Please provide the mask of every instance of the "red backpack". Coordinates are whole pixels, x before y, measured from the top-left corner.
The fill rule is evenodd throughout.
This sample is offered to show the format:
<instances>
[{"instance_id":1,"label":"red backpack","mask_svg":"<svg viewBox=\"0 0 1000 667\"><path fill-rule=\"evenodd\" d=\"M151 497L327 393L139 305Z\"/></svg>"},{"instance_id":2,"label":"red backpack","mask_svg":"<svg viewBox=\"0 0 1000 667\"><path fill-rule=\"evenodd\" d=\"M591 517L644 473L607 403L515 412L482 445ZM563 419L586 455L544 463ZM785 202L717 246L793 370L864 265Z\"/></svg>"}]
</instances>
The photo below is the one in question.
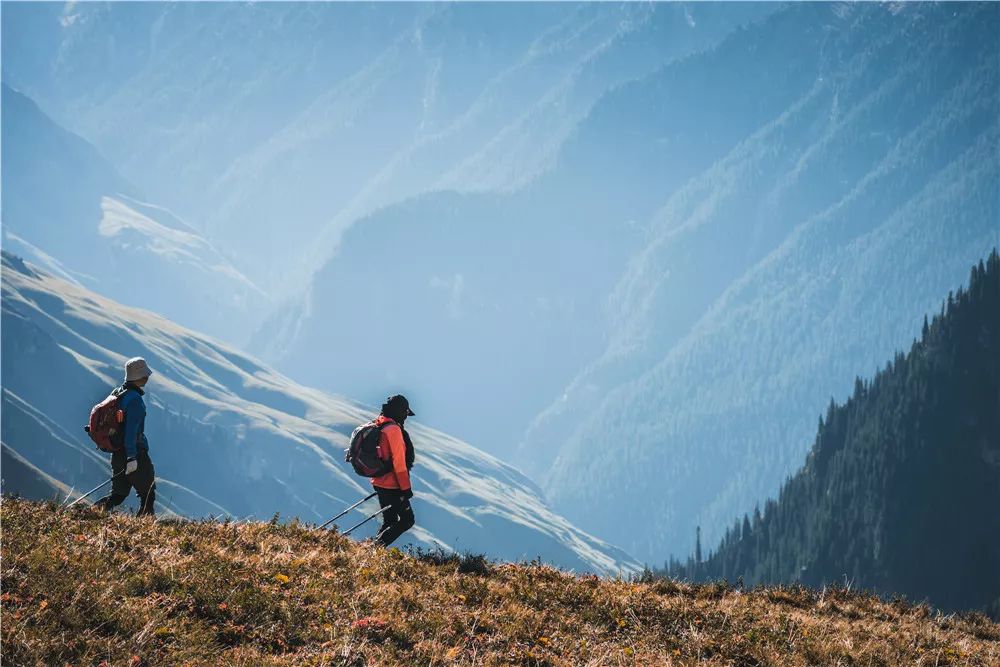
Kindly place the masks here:
<instances>
[{"instance_id":1,"label":"red backpack","mask_svg":"<svg viewBox=\"0 0 1000 667\"><path fill-rule=\"evenodd\" d=\"M100 450L107 452L115 452L124 448L124 413L119 404L119 399L125 392L124 387L119 387L101 402L93 407L90 413L89 424L83 427Z\"/></svg>"},{"instance_id":2,"label":"red backpack","mask_svg":"<svg viewBox=\"0 0 1000 667\"><path fill-rule=\"evenodd\" d=\"M345 461L351 463L356 473L364 477L379 477L393 470L389 452L382 450L380 443L381 433L383 428L390 425L396 425L392 422L384 422L380 426L371 421L356 428L352 434L349 448L345 450Z\"/></svg>"}]
</instances>

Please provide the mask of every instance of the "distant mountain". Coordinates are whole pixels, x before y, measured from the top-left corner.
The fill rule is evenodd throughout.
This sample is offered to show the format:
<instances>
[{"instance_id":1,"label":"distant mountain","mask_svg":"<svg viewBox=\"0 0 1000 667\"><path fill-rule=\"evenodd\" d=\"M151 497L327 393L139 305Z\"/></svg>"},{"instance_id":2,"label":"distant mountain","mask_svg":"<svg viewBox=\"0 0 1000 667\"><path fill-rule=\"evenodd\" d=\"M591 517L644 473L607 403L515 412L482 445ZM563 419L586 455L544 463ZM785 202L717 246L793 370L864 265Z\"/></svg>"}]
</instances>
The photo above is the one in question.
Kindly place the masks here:
<instances>
[{"instance_id":1,"label":"distant mountain","mask_svg":"<svg viewBox=\"0 0 1000 667\"><path fill-rule=\"evenodd\" d=\"M650 562L690 551L699 524L708 543L719 539L730 519L776 491L804 459L817 412L834 396L846 396L859 369L873 369L915 333L911 324L961 281L968 266L997 242L1000 225L1000 43L1000 7L991 4L792 4L727 36L722 42L606 92L565 142L552 169L516 193L432 193L380 210L354 225L300 300L262 326L251 346L292 376L333 391L344 387L369 396L389 378L426 395L426 419L517 465L537 480L557 507L574 521Z\"/></svg>"},{"instance_id":2,"label":"distant mountain","mask_svg":"<svg viewBox=\"0 0 1000 667\"><path fill-rule=\"evenodd\" d=\"M517 462L524 470L552 470L542 481L556 507L592 531L655 563L669 553L688 554L699 524L709 544L719 539L728 520L774 492L803 460L814 424L811 418L834 396L846 396L858 371L873 370L916 332L914 325L1000 237L1000 5L792 5L760 25L733 36L713 52L685 61L607 98L592 114L606 125L667 117L658 101L678 90L687 91L684 108L704 119L682 134L664 123L656 133L618 146L624 164L655 164L658 145L664 176L674 169L669 146L689 146L696 136L708 147L729 133L726 118L739 123L743 108L763 120L705 170L668 194L609 298L605 350L560 391L528 431ZM623 519L638 504L648 509L632 521ZM685 147L684 156L702 154Z\"/></svg>"},{"instance_id":3,"label":"distant mountain","mask_svg":"<svg viewBox=\"0 0 1000 667\"><path fill-rule=\"evenodd\" d=\"M443 4L235 3L131 3L104 5L10 6L3 21L4 76L49 108L58 120L95 143L132 179L160 200L175 203L186 216L204 222L206 231L253 280L298 294L302 283L328 256L344 228L373 210L431 190L507 190L522 186L552 166L562 144L603 92L713 43L737 25L772 10L765 5L506 3Z\"/></svg>"},{"instance_id":4,"label":"distant mountain","mask_svg":"<svg viewBox=\"0 0 1000 667\"><path fill-rule=\"evenodd\" d=\"M282 517L321 523L368 492L369 485L346 466L342 453L352 428L371 417L371 411L358 404L298 385L218 341L181 327L147 311L128 308L47 273L4 252L2 276L3 491L41 498L74 486L78 493L108 479L107 457L97 451L81 428L91 407L120 381L124 359L134 355L145 355L155 372L147 393L147 430L158 477L158 499L167 510L192 517L215 515L268 518L280 511ZM437 545L511 560L538 558L575 570L611 573L636 571L639 564L622 551L580 531L547 508L536 486L512 468L443 433L415 424L409 427L418 452L414 472L418 526L409 534L414 544ZM340 522L345 526L371 511L373 501Z\"/></svg>"},{"instance_id":5,"label":"distant mountain","mask_svg":"<svg viewBox=\"0 0 1000 667\"><path fill-rule=\"evenodd\" d=\"M800 582L810 586L851 584L889 594L904 594L912 600L926 600L948 611L987 607L1000 597L1000 369L1000 257L995 250L986 263L974 266L967 290L957 290L928 325L926 318L922 334L905 356L900 353L870 381L857 380L853 394L842 406L830 403L804 467L783 486L777 500L772 500L750 520L746 516L724 535L721 545L704 561L671 566L671 575L699 578L743 578L747 584Z\"/></svg>"},{"instance_id":6,"label":"distant mountain","mask_svg":"<svg viewBox=\"0 0 1000 667\"><path fill-rule=\"evenodd\" d=\"M21 254L59 276L133 306L141 306L231 340L244 340L252 324L250 309L267 303L267 297L195 230L167 210L142 201L142 195L91 144L54 123L28 98L4 84L2 90L2 205L3 245L7 250Z\"/></svg>"},{"instance_id":7,"label":"distant mountain","mask_svg":"<svg viewBox=\"0 0 1000 667\"><path fill-rule=\"evenodd\" d=\"M658 99L650 114L669 118L662 123L679 136L690 136L696 150L666 173L644 170L629 152L618 153L619 144L645 143L634 135L645 127L630 116L616 128L595 117L606 103L603 98L566 140L570 147L556 155L554 167L514 192L431 192L379 210L356 222L343 236L335 254L313 276L308 289L276 312L254 337L250 349L297 378L334 390L345 387L364 395L387 378L425 390L434 419L500 457L511 457L528 423L553 400L580 369L601 352L607 338L606 299L628 261L644 244L643 222L663 203L663 191L678 186L721 155L766 118L765 111L752 110L732 122L728 131L700 143L699 118L667 98ZM689 19L698 26L698 12L675 16L683 6L657 5L657 12L633 38L662 43L662 62L688 63L708 40L691 41ZM754 16L728 4L718 18L709 11L707 24L737 26ZM753 93L772 101L761 108L778 113L785 103L778 83ZM593 65L614 70L622 51L612 48ZM347 324L361 313L372 313L383 325L363 327ZM313 353L330 345L343 352L316 361ZM480 413L485 399L492 418L485 429ZM684 92L698 89L702 82L691 77ZM631 84L623 84L606 94L614 98ZM560 439L544 444L555 450ZM728 34L716 27L711 34Z\"/></svg>"},{"instance_id":8,"label":"distant mountain","mask_svg":"<svg viewBox=\"0 0 1000 667\"><path fill-rule=\"evenodd\" d=\"M1000 235L1000 6L995 4L860 3L577 5L387 5L78 3L63 6L4 6L4 77L29 88L55 114L149 183L211 216L205 231L242 268L288 286L294 297L255 333L252 350L304 383L374 401L388 383L422 397L421 418L520 465L567 517L649 562L690 551L698 524L711 544L731 519L775 492L804 459L817 412L916 333L913 326ZM336 237L340 245L306 284L304 276Z\"/></svg>"}]
</instances>

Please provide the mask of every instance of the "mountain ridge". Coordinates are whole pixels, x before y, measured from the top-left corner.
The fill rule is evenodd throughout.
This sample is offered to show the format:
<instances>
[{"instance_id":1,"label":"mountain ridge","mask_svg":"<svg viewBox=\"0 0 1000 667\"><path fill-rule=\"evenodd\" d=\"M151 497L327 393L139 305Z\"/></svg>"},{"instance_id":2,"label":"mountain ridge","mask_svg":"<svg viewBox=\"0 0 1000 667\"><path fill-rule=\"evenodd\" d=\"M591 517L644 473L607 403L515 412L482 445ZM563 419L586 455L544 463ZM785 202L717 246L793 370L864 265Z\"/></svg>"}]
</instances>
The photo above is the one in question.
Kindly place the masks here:
<instances>
[{"instance_id":1,"label":"mountain ridge","mask_svg":"<svg viewBox=\"0 0 1000 667\"><path fill-rule=\"evenodd\" d=\"M605 90L688 51L703 48L736 25L767 10L752 7L567 5L506 7L501 5L396 7L300 6L132 7L12 8L7 17L5 72L60 112L57 117L98 145L159 199L170 202L228 250L226 256L257 282L274 286L273 293L294 295L316 264L332 251L340 232L355 220L385 205L440 187L473 190L512 188L542 171L579 115ZM197 70L211 95L197 95L187 78ZM116 41L140 56L123 63L114 59ZM14 58L30 39L36 57ZM254 239L241 232L245 223L260 230ZM115 131L120 124L136 128L135 136Z\"/></svg>"},{"instance_id":2,"label":"mountain ridge","mask_svg":"<svg viewBox=\"0 0 1000 667\"><path fill-rule=\"evenodd\" d=\"M62 277L132 305L141 305L226 338L239 340L252 318L249 312L250 302L267 303L266 294L224 258L217 248L190 225L165 208L151 203L90 143L56 123L32 99L3 83L3 222L4 248L24 255Z\"/></svg>"},{"instance_id":3,"label":"mountain ridge","mask_svg":"<svg viewBox=\"0 0 1000 667\"><path fill-rule=\"evenodd\" d=\"M30 466L5 467L4 489L14 493L25 482L37 489L36 469L66 485L90 489L108 478L108 457L98 453L81 428L92 405L118 384L126 357L144 355L155 374L147 392L148 432L159 485L158 500L169 513L193 516L265 517L276 513L318 523L367 494L367 481L355 476L342 458L352 428L372 417L372 408L299 385L222 342L184 328L150 312L129 308L45 273L4 251L2 277L3 414L2 441L5 461L25 460ZM407 425L417 447L417 464L413 471L417 527L407 535L415 545L477 551L511 559L540 557L580 571L635 572L641 566L624 552L580 531L547 508L536 485L516 470L454 438L418 423ZM374 511L371 500L356 512Z\"/></svg>"}]
</instances>

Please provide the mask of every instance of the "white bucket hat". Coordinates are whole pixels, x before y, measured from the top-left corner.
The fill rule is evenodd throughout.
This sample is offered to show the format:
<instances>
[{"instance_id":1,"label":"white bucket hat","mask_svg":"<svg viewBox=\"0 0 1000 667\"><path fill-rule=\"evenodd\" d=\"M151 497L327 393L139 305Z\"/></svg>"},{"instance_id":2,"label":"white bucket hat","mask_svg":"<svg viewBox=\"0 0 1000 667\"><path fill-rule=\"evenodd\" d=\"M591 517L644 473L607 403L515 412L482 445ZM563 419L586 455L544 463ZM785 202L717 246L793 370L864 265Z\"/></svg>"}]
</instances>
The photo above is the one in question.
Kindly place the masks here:
<instances>
[{"instance_id":1,"label":"white bucket hat","mask_svg":"<svg viewBox=\"0 0 1000 667\"><path fill-rule=\"evenodd\" d=\"M127 361L125 366L126 374L126 382L134 381L151 376L152 372L144 358L140 357L135 357Z\"/></svg>"}]
</instances>

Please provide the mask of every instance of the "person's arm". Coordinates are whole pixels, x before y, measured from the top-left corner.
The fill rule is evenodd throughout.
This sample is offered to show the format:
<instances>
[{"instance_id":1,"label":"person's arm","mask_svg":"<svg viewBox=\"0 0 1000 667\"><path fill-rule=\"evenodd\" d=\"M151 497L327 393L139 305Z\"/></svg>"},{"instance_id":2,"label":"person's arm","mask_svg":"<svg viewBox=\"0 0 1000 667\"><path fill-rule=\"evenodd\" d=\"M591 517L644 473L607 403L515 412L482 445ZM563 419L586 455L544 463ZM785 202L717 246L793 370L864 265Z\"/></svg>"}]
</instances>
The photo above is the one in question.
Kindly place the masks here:
<instances>
[{"instance_id":1,"label":"person's arm","mask_svg":"<svg viewBox=\"0 0 1000 667\"><path fill-rule=\"evenodd\" d=\"M406 464L406 449L401 430L398 426L389 426L383 430L388 439L390 449L392 465L401 491L409 491L411 487L408 470Z\"/></svg>"},{"instance_id":2,"label":"person's arm","mask_svg":"<svg viewBox=\"0 0 1000 667\"><path fill-rule=\"evenodd\" d=\"M127 459L135 459L137 455L137 440L140 426L145 416L145 406L140 396L134 396L125 408L124 441L124 446Z\"/></svg>"},{"instance_id":3,"label":"person's arm","mask_svg":"<svg viewBox=\"0 0 1000 667\"><path fill-rule=\"evenodd\" d=\"M410 435L405 429L401 427L406 453L406 462L407 470L412 469L415 462L415 453Z\"/></svg>"}]
</instances>

